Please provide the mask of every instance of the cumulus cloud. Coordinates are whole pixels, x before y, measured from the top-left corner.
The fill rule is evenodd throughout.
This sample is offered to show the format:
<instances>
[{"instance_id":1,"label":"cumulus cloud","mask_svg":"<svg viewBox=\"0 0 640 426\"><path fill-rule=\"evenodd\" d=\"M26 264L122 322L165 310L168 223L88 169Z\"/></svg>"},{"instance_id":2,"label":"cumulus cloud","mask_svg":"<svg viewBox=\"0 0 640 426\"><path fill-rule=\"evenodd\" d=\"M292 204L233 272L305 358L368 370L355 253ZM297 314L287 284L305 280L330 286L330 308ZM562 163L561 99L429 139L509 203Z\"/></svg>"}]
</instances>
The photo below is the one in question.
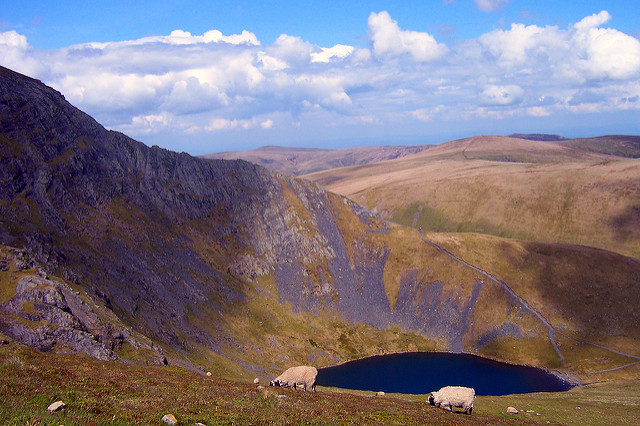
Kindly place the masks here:
<instances>
[{"instance_id":1,"label":"cumulus cloud","mask_svg":"<svg viewBox=\"0 0 640 426\"><path fill-rule=\"evenodd\" d=\"M608 12L604 11L587 17L574 25L575 31L573 38L577 52L580 58L579 63L582 69L592 77L597 78L627 79L637 75L640 69L640 41L630 36L611 28L598 28L612 18Z\"/></svg>"},{"instance_id":2,"label":"cumulus cloud","mask_svg":"<svg viewBox=\"0 0 640 426\"><path fill-rule=\"evenodd\" d=\"M274 57L279 59L290 65L301 65L310 62L312 53L314 49L313 44L303 41L300 37L281 34L273 44L267 48L267 52Z\"/></svg>"},{"instance_id":3,"label":"cumulus cloud","mask_svg":"<svg viewBox=\"0 0 640 426\"><path fill-rule=\"evenodd\" d=\"M0 64L27 75L37 75L42 74L43 66L39 60L30 56L30 47L25 36L20 34L13 30L5 32L0 32Z\"/></svg>"},{"instance_id":4,"label":"cumulus cloud","mask_svg":"<svg viewBox=\"0 0 640 426\"><path fill-rule=\"evenodd\" d=\"M338 44L330 48L321 48L320 52L311 53L312 62L322 62L326 63L331 61L333 59L343 59L347 57L353 53L355 47L339 44Z\"/></svg>"},{"instance_id":5,"label":"cumulus cloud","mask_svg":"<svg viewBox=\"0 0 640 426\"><path fill-rule=\"evenodd\" d=\"M497 60L498 65L508 69L518 69L522 72L532 72L531 66L546 70L557 78L573 80L578 82L593 79L631 79L640 72L640 42L633 37L611 28L599 28L611 19L609 12L603 11L585 18L565 31L554 26L540 27L534 25L512 24L510 30L495 30L480 36L478 42L484 52Z\"/></svg>"},{"instance_id":6,"label":"cumulus cloud","mask_svg":"<svg viewBox=\"0 0 640 426\"><path fill-rule=\"evenodd\" d=\"M590 112L640 111L640 41L609 26L611 15L604 10L565 27L512 24L504 29L495 29L473 39L446 46L427 33L406 30L385 11L371 14L368 19L368 45L357 47L344 44L320 47L293 35L283 34L272 43L264 46L250 31L226 35L214 29L197 36L183 30L135 40L80 44L56 50L34 50L25 36L15 31L0 32L0 64L41 80L62 92L70 102L96 117L103 124L153 144L161 134L174 134L175 143L221 136L232 138L242 133L277 138L289 131L310 138L301 129L305 125L336 129L335 138L342 136L339 129L349 129L359 136L361 129L401 128L426 123L458 123L463 120L539 117ZM219 150L213 145L204 152Z\"/></svg>"},{"instance_id":7,"label":"cumulus cloud","mask_svg":"<svg viewBox=\"0 0 640 426\"><path fill-rule=\"evenodd\" d=\"M27 38L13 30L4 33L0 33L0 46L5 46L13 48L21 49L25 49L28 47Z\"/></svg>"},{"instance_id":8,"label":"cumulus cloud","mask_svg":"<svg viewBox=\"0 0 640 426\"><path fill-rule=\"evenodd\" d=\"M422 62L435 60L446 54L448 50L445 45L437 42L434 37L427 33L423 32L409 31L400 29L397 22L392 20L388 12L384 11L379 13L371 13L368 20L369 31L373 46L374 53L379 57L392 57L407 54L411 56L414 60Z\"/></svg>"}]
</instances>

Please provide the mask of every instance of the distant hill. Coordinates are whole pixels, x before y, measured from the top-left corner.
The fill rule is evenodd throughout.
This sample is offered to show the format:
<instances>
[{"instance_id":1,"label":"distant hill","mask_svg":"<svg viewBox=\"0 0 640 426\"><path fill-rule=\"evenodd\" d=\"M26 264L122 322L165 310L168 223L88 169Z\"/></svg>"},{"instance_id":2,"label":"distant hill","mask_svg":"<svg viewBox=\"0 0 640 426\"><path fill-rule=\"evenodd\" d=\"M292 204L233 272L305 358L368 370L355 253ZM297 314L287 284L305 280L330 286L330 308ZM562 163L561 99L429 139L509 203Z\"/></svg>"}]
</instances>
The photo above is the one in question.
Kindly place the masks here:
<instances>
[{"instance_id":1,"label":"distant hill","mask_svg":"<svg viewBox=\"0 0 640 426\"><path fill-rule=\"evenodd\" d=\"M599 137L587 138L569 139L559 142L560 145L579 149L595 153L605 154L615 156L629 158L640 158L640 136L620 135L609 135Z\"/></svg>"},{"instance_id":2,"label":"distant hill","mask_svg":"<svg viewBox=\"0 0 640 426\"><path fill-rule=\"evenodd\" d=\"M203 155L202 158L211 159L241 159L264 166L270 169L279 171L295 176L333 168L355 165L360 165L403 157L429 149L432 145L420 145L416 146L374 146L351 148L334 150L305 148L290 148L275 146L267 146L247 151L228 152Z\"/></svg>"},{"instance_id":3,"label":"distant hill","mask_svg":"<svg viewBox=\"0 0 640 426\"><path fill-rule=\"evenodd\" d=\"M640 158L640 136L624 135L609 135L597 137L568 139L558 135L536 134L513 134L508 137L537 141L555 142L561 146L572 147L584 151L630 158Z\"/></svg>"},{"instance_id":4,"label":"distant hill","mask_svg":"<svg viewBox=\"0 0 640 426\"><path fill-rule=\"evenodd\" d=\"M571 243L597 247L640 258L640 161L631 157L638 140L635 136L607 137L546 142L498 136L481 136L444 143L416 155L363 167L354 167L330 170L305 176L338 193L347 196L390 219L411 226L420 226L427 230L451 232L470 231L541 242Z\"/></svg>"},{"instance_id":5,"label":"distant hill","mask_svg":"<svg viewBox=\"0 0 640 426\"><path fill-rule=\"evenodd\" d=\"M565 140L565 138L559 135L549 134L527 134L515 133L507 136L511 138L516 138L529 140L540 141L558 141Z\"/></svg>"}]
</instances>

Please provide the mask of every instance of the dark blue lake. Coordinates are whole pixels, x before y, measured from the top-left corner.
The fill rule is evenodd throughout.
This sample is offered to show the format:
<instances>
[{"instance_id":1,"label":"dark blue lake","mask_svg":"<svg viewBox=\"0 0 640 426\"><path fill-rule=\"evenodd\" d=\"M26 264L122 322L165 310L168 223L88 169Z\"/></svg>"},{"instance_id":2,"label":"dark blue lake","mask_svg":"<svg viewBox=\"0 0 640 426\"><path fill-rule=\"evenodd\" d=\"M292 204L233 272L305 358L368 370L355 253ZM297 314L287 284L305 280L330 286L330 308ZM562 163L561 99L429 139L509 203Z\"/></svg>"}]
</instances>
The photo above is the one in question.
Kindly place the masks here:
<instances>
[{"instance_id":1,"label":"dark blue lake","mask_svg":"<svg viewBox=\"0 0 640 426\"><path fill-rule=\"evenodd\" d=\"M503 395L519 393L568 391L573 385L544 370L532 367L507 364L468 354L436 353L416 352L376 356L348 362L341 365L319 369L317 380L317 385L352 389L411 394L426 394L447 385L473 387L478 395Z\"/></svg>"}]
</instances>

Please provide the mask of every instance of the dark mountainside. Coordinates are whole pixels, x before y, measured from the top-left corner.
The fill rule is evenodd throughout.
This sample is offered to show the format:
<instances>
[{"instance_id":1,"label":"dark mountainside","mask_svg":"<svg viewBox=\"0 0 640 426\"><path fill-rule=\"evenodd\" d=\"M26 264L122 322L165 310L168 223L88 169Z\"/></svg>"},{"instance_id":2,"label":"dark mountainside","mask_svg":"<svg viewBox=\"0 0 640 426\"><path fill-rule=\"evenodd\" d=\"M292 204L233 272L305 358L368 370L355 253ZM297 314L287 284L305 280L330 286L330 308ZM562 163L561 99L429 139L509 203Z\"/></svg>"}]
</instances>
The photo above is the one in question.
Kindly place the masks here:
<instances>
[{"instance_id":1,"label":"dark mountainside","mask_svg":"<svg viewBox=\"0 0 640 426\"><path fill-rule=\"evenodd\" d=\"M297 176L334 168L356 165L362 165L381 161L390 160L421 152L431 147L431 145L417 145L415 146L368 146L335 150L325 149L299 148L291 148L275 146L267 146L247 151L215 153L203 155L202 158L215 159L241 159L264 166L272 170L276 170L290 175Z\"/></svg>"},{"instance_id":2,"label":"dark mountainside","mask_svg":"<svg viewBox=\"0 0 640 426\"><path fill-rule=\"evenodd\" d=\"M504 284L426 242L416 230L387 223L349 200L324 191L315 184L290 177L244 161L204 160L158 148L150 148L120 133L107 130L65 101L61 94L29 78L0 67L0 255L0 332L40 350L83 352L101 359L118 359L141 363L167 363L200 370L211 369L238 377L260 374L264 377L295 364L308 363L324 366L345 360L387 352L417 350L449 350L491 354L495 358L561 369L564 359L554 341L553 327L529 304ZM527 351L515 350L513 339L527 341Z\"/></svg>"},{"instance_id":3,"label":"dark mountainside","mask_svg":"<svg viewBox=\"0 0 640 426\"><path fill-rule=\"evenodd\" d=\"M522 139L537 141L559 141L566 140L566 138L562 136L553 134L529 134L516 133L508 135L508 137Z\"/></svg>"}]
</instances>

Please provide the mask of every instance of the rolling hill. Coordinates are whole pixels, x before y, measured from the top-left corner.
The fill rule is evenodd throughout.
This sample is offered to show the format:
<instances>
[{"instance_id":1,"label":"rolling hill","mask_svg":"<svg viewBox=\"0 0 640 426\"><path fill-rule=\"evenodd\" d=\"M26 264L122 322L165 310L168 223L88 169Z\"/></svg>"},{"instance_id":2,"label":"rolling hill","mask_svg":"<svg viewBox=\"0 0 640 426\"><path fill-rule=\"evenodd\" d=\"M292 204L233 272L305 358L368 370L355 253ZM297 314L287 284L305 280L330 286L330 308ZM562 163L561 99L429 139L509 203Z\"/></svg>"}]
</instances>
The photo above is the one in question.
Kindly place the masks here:
<instances>
[{"instance_id":1,"label":"rolling hill","mask_svg":"<svg viewBox=\"0 0 640 426\"><path fill-rule=\"evenodd\" d=\"M206 154L201 158L214 159L242 159L278 171L295 176L333 168L365 164L403 157L429 149L431 145L421 145L417 146L369 146L334 150L307 148L291 148L275 146L267 146L247 151L242 151Z\"/></svg>"},{"instance_id":2,"label":"rolling hill","mask_svg":"<svg viewBox=\"0 0 640 426\"><path fill-rule=\"evenodd\" d=\"M390 220L431 231L454 232L475 232L538 242L576 244L595 247L640 258L640 160L633 158L638 138L618 136L546 142L496 136L482 136L445 143L418 154L396 160L324 171L305 176L330 190L349 197Z\"/></svg>"}]
</instances>

